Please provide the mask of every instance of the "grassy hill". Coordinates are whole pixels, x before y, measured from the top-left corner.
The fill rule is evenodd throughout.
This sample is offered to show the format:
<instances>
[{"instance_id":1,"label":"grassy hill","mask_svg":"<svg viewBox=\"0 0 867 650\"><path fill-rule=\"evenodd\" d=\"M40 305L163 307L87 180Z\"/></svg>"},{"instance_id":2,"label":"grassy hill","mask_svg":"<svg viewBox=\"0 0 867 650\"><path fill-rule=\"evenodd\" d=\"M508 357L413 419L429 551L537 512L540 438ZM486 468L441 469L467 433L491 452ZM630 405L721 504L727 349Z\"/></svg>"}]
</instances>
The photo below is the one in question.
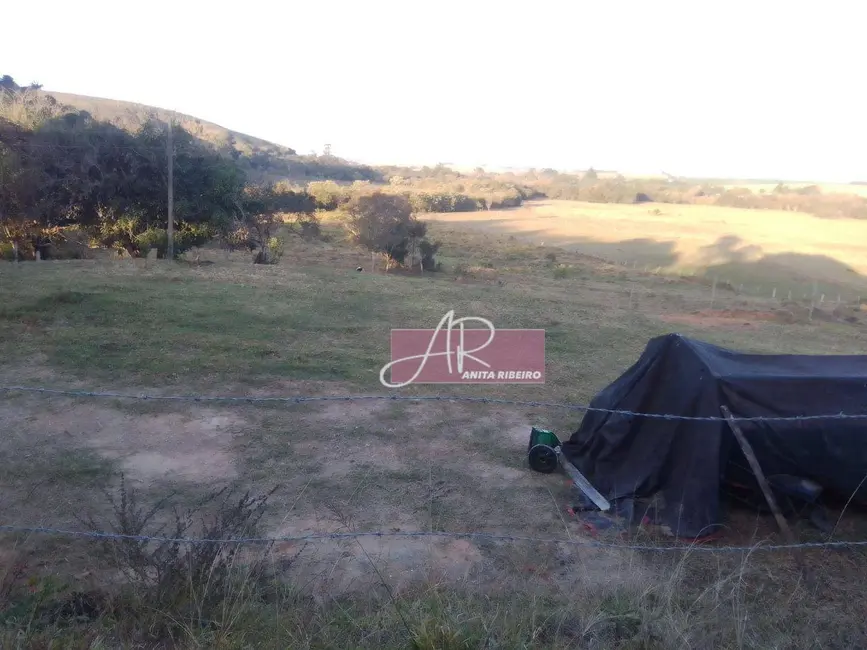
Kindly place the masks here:
<instances>
[{"instance_id":1,"label":"grassy hill","mask_svg":"<svg viewBox=\"0 0 867 650\"><path fill-rule=\"evenodd\" d=\"M125 128L135 128L144 116L151 115L161 121L168 121L173 116L175 123L218 147L232 147L242 154L251 155L258 151L266 151L282 156L296 156L297 152L293 149L272 143L265 140L234 131L222 126L185 114L132 102L50 91L46 92L62 103L87 112L97 119L110 122Z\"/></svg>"},{"instance_id":2,"label":"grassy hill","mask_svg":"<svg viewBox=\"0 0 867 650\"><path fill-rule=\"evenodd\" d=\"M173 117L176 123L194 135L235 159L239 166L253 178L260 180L289 180L304 183L315 180L331 180L349 182L356 180L381 181L382 174L371 167L359 164L333 156L298 155L294 149L280 145L252 136L188 115L132 102L66 93L42 91L53 96L59 102L80 110L86 111L98 120L110 122L121 128L133 130L149 115L163 122Z\"/></svg>"}]
</instances>

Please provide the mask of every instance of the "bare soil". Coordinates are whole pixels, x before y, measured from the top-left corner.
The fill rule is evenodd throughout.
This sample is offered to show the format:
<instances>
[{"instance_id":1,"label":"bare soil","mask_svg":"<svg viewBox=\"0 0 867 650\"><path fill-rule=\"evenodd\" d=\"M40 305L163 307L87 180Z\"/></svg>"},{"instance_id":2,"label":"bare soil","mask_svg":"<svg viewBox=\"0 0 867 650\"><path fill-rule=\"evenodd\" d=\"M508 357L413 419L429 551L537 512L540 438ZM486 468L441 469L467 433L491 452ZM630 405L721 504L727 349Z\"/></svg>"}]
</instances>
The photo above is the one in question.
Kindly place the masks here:
<instances>
[{"instance_id":1,"label":"bare soil","mask_svg":"<svg viewBox=\"0 0 867 650\"><path fill-rule=\"evenodd\" d=\"M685 314L669 314L661 315L660 319L668 323L682 324L699 327L718 328L757 328L770 323L790 322L785 316L773 311L725 310L706 310Z\"/></svg>"},{"instance_id":2,"label":"bare soil","mask_svg":"<svg viewBox=\"0 0 867 650\"><path fill-rule=\"evenodd\" d=\"M287 537L374 530L410 533L437 530L475 531L528 536L582 536L578 523L564 520L563 479L535 474L523 465L530 424L522 412L506 410L481 415L466 406L446 403L404 403L398 408L388 401L316 403L264 412L242 405L136 402L27 396L17 398L3 410L3 426L17 435L4 438L3 453L13 456L43 444L48 455L89 450L113 464L128 480L154 494L186 485L198 491L235 482L248 483L251 469L265 475L253 487L288 480L288 490L277 495L276 510L263 532L268 536ZM542 563L562 559L556 571L526 557L531 548L516 554L515 545L471 539L372 536L355 539L332 539L278 543L274 550L277 563L293 562L296 576L303 575L314 593L330 595L373 588L385 578L397 590L422 582L494 584L504 561L518 566L517 570L564 580L577 568L555 552ZM37 521L44 506L38 497L29 501L23 497L41 477L32 476L15 484L21 521ZM596 581L613 580L604 567L581 567L582 574L591 573ZM292 387L309 395L313 386ZM624 573L618 579L630 581L635 577Z\"/></svg>"}]
</instances>

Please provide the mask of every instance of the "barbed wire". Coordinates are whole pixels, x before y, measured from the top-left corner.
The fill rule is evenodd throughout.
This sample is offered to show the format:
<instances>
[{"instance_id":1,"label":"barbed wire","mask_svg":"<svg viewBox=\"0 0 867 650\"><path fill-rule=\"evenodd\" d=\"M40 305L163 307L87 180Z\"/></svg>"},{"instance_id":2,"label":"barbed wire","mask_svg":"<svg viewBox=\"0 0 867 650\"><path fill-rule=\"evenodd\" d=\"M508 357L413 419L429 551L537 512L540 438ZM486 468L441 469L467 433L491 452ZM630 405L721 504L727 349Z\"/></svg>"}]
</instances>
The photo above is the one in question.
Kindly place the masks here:
<instances>
[{"instance_id":1,"label":"barbed wire","mask_svg":"<svg viewBox=\"0 0 867 650\"><path fill-rule=\"evenodd\" d=\"M707 546L699 542L673 546L622 543L564 538L548 538L478 532L413 531L370 531L317 533L293 536L236 538L179 538L144 535L131 535L93 531L77 531L43 527L0 525L0 531L15 533L45 534L110 540L188 544L265 544L350 539L366 537L389 538L429 538L462 539L471 538L492 541L523 542L545 544L564 544L577 547L604 548L622 550L670 552L717 552L780 551L810 548L850 548L867 546L867 540L846 541L808 542L791 544L738 546Z\"/></svg>"},{"instance_id":2,"label":"barbed wire","mask_svg":"<svg viewBox=\"0 0 867 650\"><path fill-rule=\"evenodd\" d=\"M622 550L670 552L687 551L715 552L776 551L812 548L853 548L867 546L867 540L849 541L806 542L793 544L738 546L704 546L699 543L674 546L666 546L510 535L476 532L465 533L430 531L401 532L397 531L375 531L332 533L318 533L296 536L223 539L189 538L176 538L142 535L129 535L91 531L75 531L45 527L0 525L0 531L19 533L37 533L98 539L195 544L264 544L349 539L363 537L436 537L453 539L472 538L499 541L563 544L581 547L618 549ZM536 401L524 401L496 398L457 396L358 395L336 396L281 396L261 397L182 395L155 395L57 389L41 387L0 386L2 392L24 392L79 397L165 401L198 402L222 401L240 403L304 403L308 402L381 400L396 401L443 401L558 408L669 420L708 421L727 421L724 417L687 416L648 413L593 407L586 405ZM779 421L833 419L867 419L867 414L838 414L780 417L734 417L735 421Z\"/></svg>"},{"instance_id":3,"label":"barbed wire","mask_svg":"<svg viewBox=\"0 0 867 650\"><path fill-rule=\"evenodd\" d=\"M137 394L113 392L85 391L18 386L0 386L1 392L24 392L79 397L157 401L201 402L268 403L300 403L327 401L421 401L462 402L518 406L536 408L557 408L587 412L595 412L632 417L678 421L724 422L728 421L753 422L807 421L820 420L867 420L867 413L855 414L840 413L815 415L734 417L730 419L720 416L690 416L671 414L647 413L625 410L594 407L588 405L538 401L514 400L499 398L460 396L452 396L368 395L275 396L266 397L242 396L166 395Z\"/></svg>"}]
</instances>

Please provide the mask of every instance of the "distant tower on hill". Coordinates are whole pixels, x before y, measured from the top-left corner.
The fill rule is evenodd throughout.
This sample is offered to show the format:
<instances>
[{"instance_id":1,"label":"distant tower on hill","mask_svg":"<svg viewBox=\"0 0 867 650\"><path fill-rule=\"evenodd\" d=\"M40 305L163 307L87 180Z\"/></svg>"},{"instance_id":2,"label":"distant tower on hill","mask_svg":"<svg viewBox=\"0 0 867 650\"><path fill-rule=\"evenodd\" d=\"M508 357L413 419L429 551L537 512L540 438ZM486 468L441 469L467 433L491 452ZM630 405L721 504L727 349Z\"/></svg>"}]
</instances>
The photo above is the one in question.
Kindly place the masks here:
<instances>
[{"instance_id":1,"label":"distant tower on hill","mask_svg":"<svg viewBox=\"0 0 867 650\"><path fill-rule=\"evenodd\" d=\"M331 145L329 144L325 144L324 146L324 150L323 152L324 156L330 156L331 154Z\"/></svg>"}]
</instances>

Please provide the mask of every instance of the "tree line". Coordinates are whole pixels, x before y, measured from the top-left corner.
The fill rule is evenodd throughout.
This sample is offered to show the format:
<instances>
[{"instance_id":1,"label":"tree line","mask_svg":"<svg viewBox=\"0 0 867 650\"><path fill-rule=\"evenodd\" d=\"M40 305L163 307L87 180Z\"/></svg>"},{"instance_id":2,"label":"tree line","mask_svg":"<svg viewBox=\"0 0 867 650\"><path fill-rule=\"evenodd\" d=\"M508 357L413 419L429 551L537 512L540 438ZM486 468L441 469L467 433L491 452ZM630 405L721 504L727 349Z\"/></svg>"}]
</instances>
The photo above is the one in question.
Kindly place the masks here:
<instances>
[{"instance_id":1,"label":"tree line","mask_svg":"<svg viewBox=\"0 0 867 650\"><path fill-rule=\"evenodd\" d=\"M471 173L460 173L442 165L417 169L390 167L381 168L390 179L390 186L411 193L414 204L422 204L431 211L469 211L516 206L527 200L544 198L606 203L641 203L645 202L716 205L745 208L804 212L822 218L867 218L867 199L854 193L824 193L819 186L792 187L781 182L769 191L740 187L727 187L712 181L667 180L632 178L609 172L604 177L591 168L584 173L564 173L550 168L517 172L488 173L479 167ZM485 201L484 197L504 197L499 201Z\"/></svg>"},{"instance_id":2,"label":"tree line","mask_svg":"<svg viewBox=\"0 0 867 650\"><path fill-rule=\"evenodd\" d=\"M158 257L166 256L168 245L168 167L172 155L174 236L174 256L218 238L228 248L250 250L256 263L276 262L282 248L278 234L287 222L307 235L320 232L316 211L340 209L347 213L347 225L356 224L354 235L357 242L401 265L417 257L422 269L434 270L433 254L437 247L425 239L426 225L414 218L414 207L404 200L384 196L350 197L345 201L330 202L286 182L254 182L236 159L177 125L172 126L171 155L167 143L169 125L151 114L127 129L94 118L87 112L62 105L35 86L21 87L9 76L0 78L0 258L20 260L77 256L75 250L95 246L112 249L136 257L156 249Z\"/></svg>"},{"instance_id":3,"label":"tree line","mask_svg":"<svg viewBox=\"0 0 867 650\"><path fill-rule=\"evenodd\" d=\"M94 245L121 250L137 257L156 247L162 257L167 250L168 172L167 124L152 118L143 119L137 129L128 131L58 103L53 97L5 81L0 92L0 223L3 246L17 259L33 259L37 252L49 258L59 242L75 232ZM242 225L255 234L255 224L279 211L312 213L314 201L307 195L273 185L250 185L239 167L181 128L173 128L173 176L175 225L174 250L178 255L215 237L230 238ZM252 246L265 249L267 241L251 241Z\"/></svg>"}]
</instances>

